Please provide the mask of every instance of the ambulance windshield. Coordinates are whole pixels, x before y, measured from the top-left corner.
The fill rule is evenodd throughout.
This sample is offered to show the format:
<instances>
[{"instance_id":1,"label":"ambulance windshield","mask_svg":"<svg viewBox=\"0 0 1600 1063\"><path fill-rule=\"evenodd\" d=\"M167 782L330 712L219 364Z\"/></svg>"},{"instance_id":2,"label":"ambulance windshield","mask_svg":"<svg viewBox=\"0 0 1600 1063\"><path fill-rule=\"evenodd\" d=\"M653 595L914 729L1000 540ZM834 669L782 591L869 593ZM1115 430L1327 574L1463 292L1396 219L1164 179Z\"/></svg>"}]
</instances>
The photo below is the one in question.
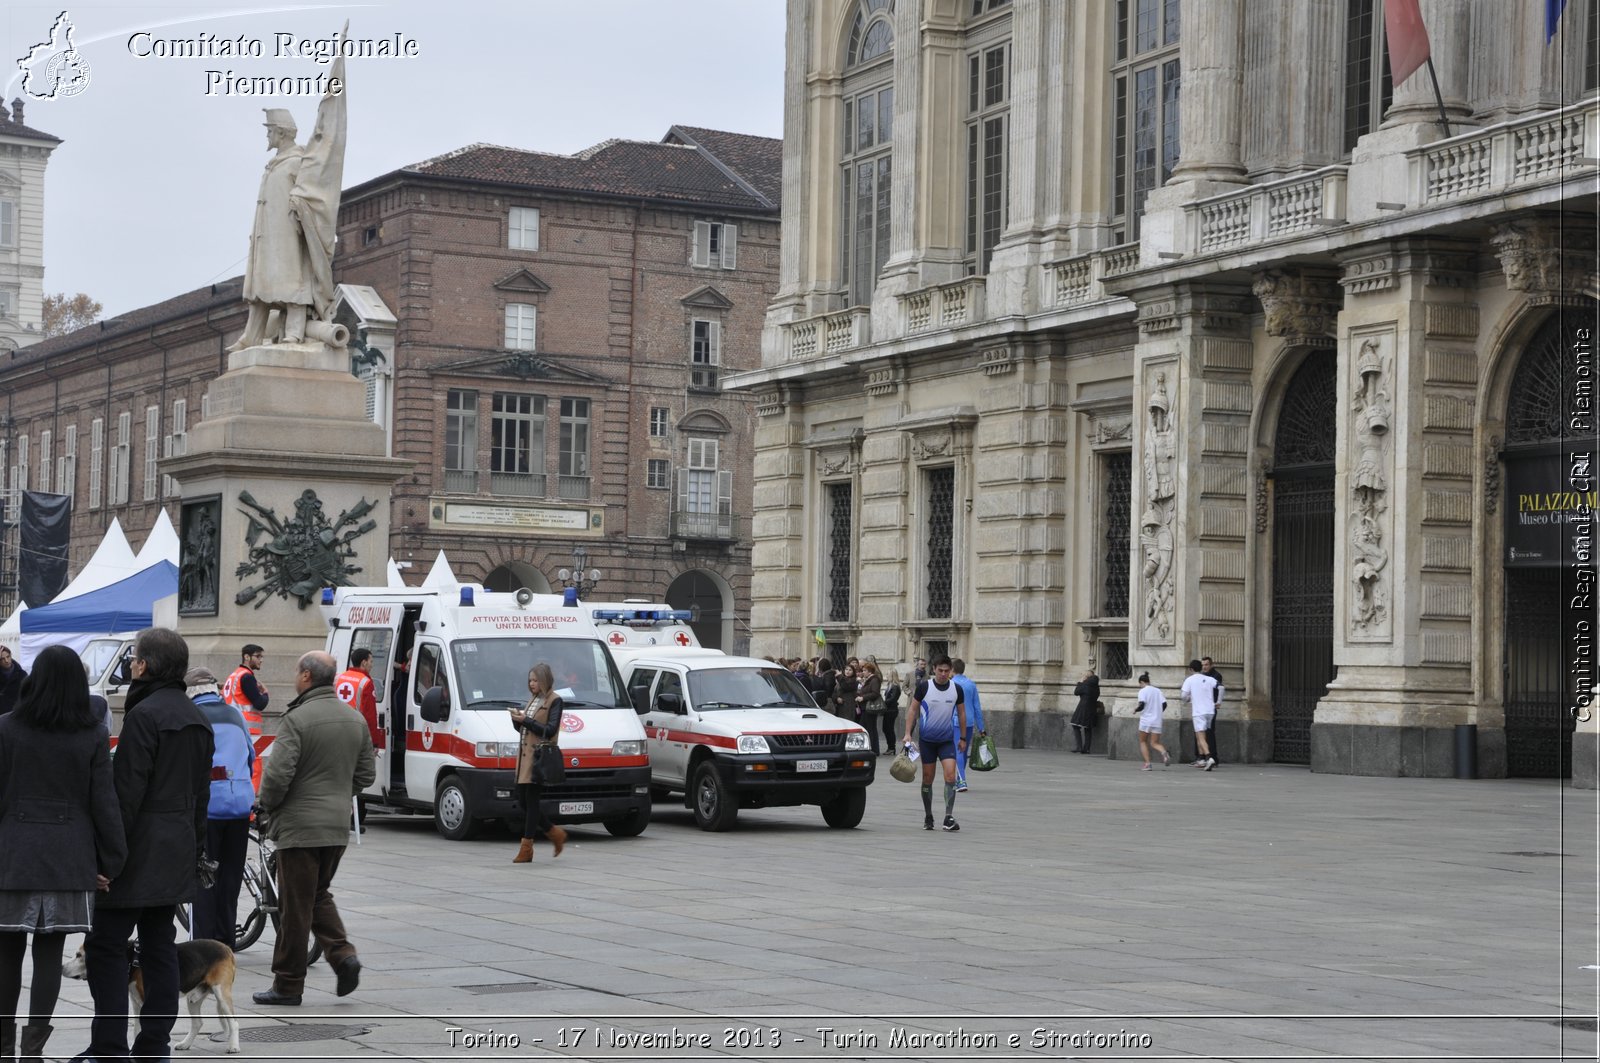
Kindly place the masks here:
<instances>
[{"instance_id":1,"label":"ambulance windshield","mask_svg":"<svg viewBox=\"0 0 1600 1063\"><path fill-rule=\"evenodd\" d=\"M632 708L615 667L602 645L593 639L529 638L491 638L453 641L451 648L461 705L468 709L503 709L528 703L528 671L541 660L551 667L555 687L567 704L609 708Z\"/></svg>"}]
</instances>

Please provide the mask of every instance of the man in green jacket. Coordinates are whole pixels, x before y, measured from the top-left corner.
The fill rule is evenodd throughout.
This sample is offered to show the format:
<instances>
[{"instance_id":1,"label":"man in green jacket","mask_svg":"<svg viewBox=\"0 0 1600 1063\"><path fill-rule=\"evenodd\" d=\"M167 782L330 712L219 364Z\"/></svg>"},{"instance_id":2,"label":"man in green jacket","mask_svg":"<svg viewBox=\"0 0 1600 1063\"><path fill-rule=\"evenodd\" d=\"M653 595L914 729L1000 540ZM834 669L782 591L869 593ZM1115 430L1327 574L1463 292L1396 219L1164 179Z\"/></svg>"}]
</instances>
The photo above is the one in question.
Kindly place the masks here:
<instances>
[{"instance_id":1,"label":"man in green jacket","mask_svg":"<svg viewBox=\"0 0 1600 1063\"><path fill-rule=\"evenodd\" d=\"M336 697L333 686L337 666L334 657L321 651L304 654L297 663L296 698L285 710L262 777L258 802L268 817L266 830L277 847L278 890L281 915L272 964L274 979L272 989L252 995L256 1004L297 1006L301 1003L307 965L308 935L315 934L337 976L337 996L346 996L358 986L361 967L329 890L347 845L352 798L376 779L372 745L363 720Z\"/></svg>"}]
</instances>

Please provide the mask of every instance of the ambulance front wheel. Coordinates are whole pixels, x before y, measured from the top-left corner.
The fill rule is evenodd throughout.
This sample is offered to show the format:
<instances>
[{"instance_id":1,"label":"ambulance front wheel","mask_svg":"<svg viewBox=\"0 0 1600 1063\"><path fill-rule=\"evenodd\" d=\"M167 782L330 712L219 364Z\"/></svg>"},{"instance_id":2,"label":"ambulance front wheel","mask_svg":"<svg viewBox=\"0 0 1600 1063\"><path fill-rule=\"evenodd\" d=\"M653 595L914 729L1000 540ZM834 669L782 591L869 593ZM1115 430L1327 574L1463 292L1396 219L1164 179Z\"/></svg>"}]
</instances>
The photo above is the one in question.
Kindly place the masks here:
<instances>
[{"instance_id":1,"label":"ambulance front wheel","mask_svg":"<svg viewBox=\"0 0 1600 1063\"><path fill-rule=\"evenodd\" d=\"M458 778L451 776L442 781L437 790L434 808L435 827L444 838L455 841L472 839L477 834L480 825L474 814L467 791Z\"/></svg>"}]
</instances>

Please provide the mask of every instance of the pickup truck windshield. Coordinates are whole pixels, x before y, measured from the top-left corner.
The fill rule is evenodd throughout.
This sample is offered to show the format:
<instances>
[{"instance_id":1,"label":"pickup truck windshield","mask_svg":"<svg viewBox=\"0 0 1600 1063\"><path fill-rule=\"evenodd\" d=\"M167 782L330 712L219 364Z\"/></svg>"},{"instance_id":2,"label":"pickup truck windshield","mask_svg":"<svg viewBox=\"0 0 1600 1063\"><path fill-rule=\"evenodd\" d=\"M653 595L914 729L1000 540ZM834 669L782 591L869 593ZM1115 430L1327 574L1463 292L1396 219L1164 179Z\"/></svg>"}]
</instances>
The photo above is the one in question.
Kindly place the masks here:
<instances>
[{"instance_id":1,"label":"pickup truck windshield","mask_svg":"<svg viewBox=\"0 0 1600 1063\"><path fill-rule=\"evenodd\" d=\"M588 707L632 709L617 671L600 642L590 639L526 638L489 638L473 640L458 640L450 645L459 688L458 701L464 708L500 710L526 704L529 699L527 676L533 665L541 661L551 666L555 687L569 704L582 704Z\"/></svg>"},{"instance_id":2,"label":"pickup truck windshield","mask_svg":"<svg viewBox=\"0 0 1600 1063\"><path fill-rule=\"evenodd\" d=\"M688 674L688 689L692 705L700 711L770 707L788 707L816 709L816 701L787 670L776 666L769 668L725 668L690 670Z\"/></svg>"}]
</instances>

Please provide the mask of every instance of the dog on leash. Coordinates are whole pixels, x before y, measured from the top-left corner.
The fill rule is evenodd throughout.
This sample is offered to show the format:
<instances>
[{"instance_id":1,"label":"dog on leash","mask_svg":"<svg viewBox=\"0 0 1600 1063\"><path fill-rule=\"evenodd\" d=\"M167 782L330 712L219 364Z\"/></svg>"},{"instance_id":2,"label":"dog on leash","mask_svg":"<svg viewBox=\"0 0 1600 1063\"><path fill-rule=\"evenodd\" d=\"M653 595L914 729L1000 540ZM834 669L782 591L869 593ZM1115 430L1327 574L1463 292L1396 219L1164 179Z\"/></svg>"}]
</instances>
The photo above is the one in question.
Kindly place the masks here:
<instances>
[{"instance_id":1,"label":"dog on leash","mask_svg":"<svg viewBox=\"0 0 1600 1063\"><path fill-rule=\"evenodd\" d=\"M236 971L234 953L220 942L205 939L177 943L180 993L187 1003L191 1024L188 1036L172 1047L182 1052L192 1046L203 1026L202 1005L208 997L215 1001L220 1022L228 1038L228 1053L240 1053L239 1026L233 1005L232 992ZM131 1018L136 1024L145 999L143 974L138 962L136 942L128 944L128 983L131 1006ZM81 945L75 956L63 966L63 975L81 980L87 977L85 950Z\"/></svg>"}]
</instances>

